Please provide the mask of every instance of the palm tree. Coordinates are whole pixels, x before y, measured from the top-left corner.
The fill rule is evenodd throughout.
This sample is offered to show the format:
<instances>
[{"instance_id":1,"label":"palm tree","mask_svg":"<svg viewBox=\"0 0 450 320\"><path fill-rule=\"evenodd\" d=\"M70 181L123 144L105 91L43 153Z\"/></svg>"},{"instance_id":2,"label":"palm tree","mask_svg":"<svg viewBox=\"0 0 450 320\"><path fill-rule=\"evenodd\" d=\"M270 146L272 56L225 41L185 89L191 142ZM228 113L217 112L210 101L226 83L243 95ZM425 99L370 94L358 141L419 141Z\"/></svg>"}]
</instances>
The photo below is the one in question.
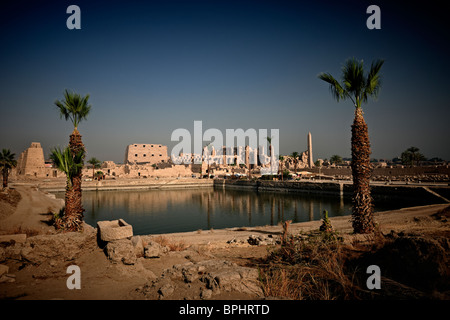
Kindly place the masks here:
<instances>
[{"instance_id":1,"label":"palm tree","mask_svg":"<svg viewBox=\"0 0 450 320\"><path fill-rule=\"evenodd\" d=\"M330 163L339 164L341 164L343 160L341 156L337 155L333 155L330 159Z\"/></svg>"},{"instance_id":2,"label":"palm tree","mask_svg":"<svg viewBox=\"0 0 450 320\"><path fill-rule=\"evenodd\" d=\"M283 182L283 166L284 156L280 155L279 156L280 169L281 175L281 179Z\"/></svg>"},{"instance_id":3,"label":"palm tree","mask_svg":"<svg viewBox=\"0 0 450 320\"><path fill-rule=\"evenodd\" d=\"M8 186L8 178L10 170L14 167L17 166L17 162L14 158L16 154L12 153L9 149L2 149L2 153L0 153L0 168L2 172L3 178L3 189L7 188Z\"/></svg>"},{"instance_id":4,"label":"palm tree","mask_svg":"<svg viewBox=\"0 0 450 320\"><path fill-rule=\"evenodd\" d=\"M333 96L337 101L350 99L355 107L355 116L352 128L352 136L351 143L352 159L351 164L353 179L353 193L352 222L353 228L355 233L368 233L373 232L374 226L372 198L370 192L370 179L373 169L370 160L371 151L367 125L363 117L363 113L361 105L367 101L369 96L376 98L381 87L380 74L380 70L384 62L383 60L376 60L372 62L370 69L367 75L364 72L363 61L358 61L354 58L346 60L342 70L342 81L340 84L330 73L320 73L318 78L330 84L330 90Z\"/></svg>"},{"instance_id":5,"label":"palm tree","mask_svg":"<svg viewBox=\"0 0 450 320\"><path fill-rule=\"evenodd\" d=\"M93 172L92 177L93 180L94 178L95 173L94 172L96 168L100 168L101 163L102 163L101 161L94 157L91 158L91 159L87 161L88 163L92 165Z\"/></svg>"},{"instance_id":6,"label":"palm tree","mask_svg":"<svg viewBox=\"0 0 450 320\"><path fill-rule=\"evenodd\" d=\"M78 128L79 123L83 120L87 119L87 115L89 114L91 107L88 103L89 95L83 97L76 93L65 90L63 101L56 100L55 104L58 108L60 112L60 117L71 121L74 127L72 134L70 135L69 146L70 151L73 157L77 155L82 151L83 156L81 160L84 163L84 153L85 149ZM78 205L76 209L78 211L77 214L82 219L84 210L81 203L82 195L81 185L82 177L82 172L81 170L72 178L74 193L74 200ZM82 225L79 225L79 232L82 228Z\"/></svg>"},{"instance_id":7,"label":"palm tree","mask_svg":"<svg viewBox=\"0 0 450 320\"><path fill-rule=\"evenodd\" d=\"M298 162L299 157L299 153L297 152L293 152L291 156L292 157L294 158L295 170L295 172L297 172Z\"/></svg>"},{"instance_id":8,"label":"palm tree","mask_svg":"<svg viewBox=\"0 0 450 320\"><path fill-rule=\"evenodd\" d=\"M75 187L76 186L75 182L83 167L84 150L79 151L77 154L73 155L69 147L67 147L63 150L56 148L51 151L50 158L59 170L65 173L67 180L65 196L65 200L64 215L55 219L55 225L56 229L62 229L66 231L76 231L81 229L83 218L80 214L81 199L77 194Z\"/></svg>"},{"instance_id":9,"label":"palm tree","mask_svg":"<svg viewBox=\"0 0 450 320\"><path fill-rule=\"evenodd\" d=\"M420 162L418 161L422 161L426 160L425 156L421 153L420 154L420 149L416 147L411 147L404 151L401 155L402 163L405 164L412 165L416 165Z\"/></svg>"}]
</instances>

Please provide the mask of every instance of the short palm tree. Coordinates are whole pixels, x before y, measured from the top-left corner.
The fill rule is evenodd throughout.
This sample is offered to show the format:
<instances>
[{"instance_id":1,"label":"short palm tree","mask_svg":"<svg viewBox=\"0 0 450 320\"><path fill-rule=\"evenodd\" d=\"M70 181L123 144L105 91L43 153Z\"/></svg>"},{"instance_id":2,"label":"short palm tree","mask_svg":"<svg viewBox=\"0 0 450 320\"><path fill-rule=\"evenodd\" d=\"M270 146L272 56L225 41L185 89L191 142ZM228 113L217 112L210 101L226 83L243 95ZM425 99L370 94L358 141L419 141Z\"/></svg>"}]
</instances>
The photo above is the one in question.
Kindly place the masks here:
<instances>
[{"instance_id":1,"label":"short palm tree","mask_svg":"<svg viewBox=\"0 0 450 320\"><path fill-rule=\"evenodd\" d=\"M330 163L335 164L341 164L343 160L341 159L343 158L338 155L333 155L330 159Z\"/></svg>"},{"instance_id":2,"label":"short palm tree","mask_svg":"<svg viewBox=\"0 0 450 320\"><path fill-rule=\"evenodd\" d=\"M50 158L58 169L65 173L67 180L65 196L65 200L64 215L55 220L55 225L56 229L61 229L67 231L79 231L82 227L83 217L80 213L81 199L77 194L75 187L76 186L75 182L83 167L84 150L79 151L77 154L73 155L69 147L67 147L63 150L56 148L51 151Z\"/></svg>"},{"instance_id":3,"label":"short palm tree","mask_svg":"<svg viewBox=\"0 0 450 320\"><path fill-rule=\"evenodd\" d=\"M0 154L0 168L2 172L3 180L3 189L7 188L8 186L8 178L10 170L16 166L17 166L17 161L13 158L15 158L15 154L13 153L8 149L2 149L2 151Z\"/></svg>"},{"instance_id":4,"label":"short palm tree","mask_svg":"<svg viewBox=\"0 0 450 320\"><path fill-rule=\"evenodd\" d=\"M65 90L64 95L64 100L60 101L56 99L55 104L58 108L60 113L60 117L71 121L74 127L72 134L70 135L69 146L70 151L73 157L82 152L82 164L84 160L84 153L85 149L78 128L79 123L83 120L87 119L87 115L89 114L91 107L88 103L89 95L83 97L76 93ZM74 200L78 205L76 210L78 210L77 214L82 219L84 210L81 203L82 195L81 185L82 177L82 171L80 170L72 179L74 191ZM81 231L83 225L80 225L78 231Z\"/></svg>"},{"instance_id":5,"label":"short palm tree","mask_svg":"<svg viewBox=\"0 0 450 320\"><path fill-rule=\"evenodd\" d=\"M94 157L91 158L91 159L87 161L88 163L92 165L93 172L92 175L92 179L94 179L95 172L94 172L96 168L100 168L100 166L102 162L96 158Z\"/></svg>"},{"instance_id":6,"label":"short palm tree","mask_svg":"<svg viewBox=\"0 0 450 320\"><path fill-rule=\"evenodd\" d=\"M370 180L373 168L370 162L370 157L371 151L367 125L363 117L362 104L368 101L368 97L372 97L376 98L381 87L380 74L380 70L384 62L383 60L376 60L372 62L369 72L365 75L363 62L354 58L346 60L342 70L342 82L337 81L330 73L320 73L318 78L330 84L330 90L333 96L337 101L350 99L355 107L355 116L352 128L351 148L352 154L352 160L351 164L353 179L353 193L352 222L353 228L355 233L369 233L374 231L373 208L372 199L370 191Z\"/></svg>"}]
</instances>

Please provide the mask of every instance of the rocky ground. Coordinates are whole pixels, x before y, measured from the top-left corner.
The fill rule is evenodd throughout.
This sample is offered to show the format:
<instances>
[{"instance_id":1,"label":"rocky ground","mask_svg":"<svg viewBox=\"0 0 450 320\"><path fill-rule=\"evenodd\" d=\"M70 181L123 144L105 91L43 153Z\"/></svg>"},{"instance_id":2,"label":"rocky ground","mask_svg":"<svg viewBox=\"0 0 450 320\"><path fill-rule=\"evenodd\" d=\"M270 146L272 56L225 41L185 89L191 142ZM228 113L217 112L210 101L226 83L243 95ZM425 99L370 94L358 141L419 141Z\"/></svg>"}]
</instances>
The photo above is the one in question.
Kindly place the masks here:
<instances>
[{"instance_id":1,"label":"rocky ground","mask_svg":"<svg viewBox=\"0 0 450 320\"><path fill-rule=\"evenodd\" d=\"M264 264L269 253L278 248L283 232L282 225L248 228L237 228L162 235L136 236L106 243L99 240L97 229L87 225L82 233L56 233L48 223L52 212L57 212L62 205L60 201L34 188L22 186L9 193L3 193L0 200L0 299L43 300L58 299L113 300L248 299L268 299L261 285L259 271ZM361 252L352 262L363 265L376 262L383 265L401 266L391 268L392 274L399 273L384 281L385 285L401 292L396 297L423 297L421 289L427 291L427 283L441 284L433 298L448 299L450 276L448 258L450 229L448 204L443 204L377 213L376 218L381 235L392 240L375 252ZM362 244L376 241L369 236L352 235L349 217L336 217L330 219L332 225L347 246L355 253L360 249ZM321 221L315 221L289 225L289 233L293 235L304 235L319 229ZM74 265L80 268L81 289L68 289L67 282L72 273L67 273L68 267ZM414 289L415 283L408 283L409 277L419 277L423 283L419 291ZM432 285L427 292L436 291L436 286ZM410 273L401 272L402 268L411 269ZM402 274L408 274L407 279L402 280ZM405 295L409 289L416 293Z\"/></svg>"}]
</instances>

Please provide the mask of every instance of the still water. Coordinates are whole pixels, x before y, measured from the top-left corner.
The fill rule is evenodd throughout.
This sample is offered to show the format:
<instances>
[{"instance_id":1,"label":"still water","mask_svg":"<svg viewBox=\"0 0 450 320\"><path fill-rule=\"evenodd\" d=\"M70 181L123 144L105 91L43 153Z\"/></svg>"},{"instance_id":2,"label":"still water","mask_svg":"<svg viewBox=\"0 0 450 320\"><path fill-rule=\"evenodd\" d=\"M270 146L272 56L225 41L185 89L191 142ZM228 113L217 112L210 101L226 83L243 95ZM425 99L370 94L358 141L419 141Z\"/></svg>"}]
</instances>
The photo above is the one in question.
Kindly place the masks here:
<instances>
[{"instance_id":1,"label":"still water","mask_svg":"<svg viewBox=\"0 0 450 320\"><path fill-rule=\"evenodd\" d=\"M282 221L290 220L297 222L320 220L323 216L323 211L327 210L330 216L342 216L351 214L351 199L330 195L316 195L296 193L284 193L260 192L241 190L215 190L209 189L175 190L119 191L83 191L84 220L95 228L97 221L123 219L133 226L134 235L155 234L227 228L232 227L241 227L275 225ZM375 202L375 211L396 209L407 206L420 205L409 200L394 200L380 199ZM58 197L65 197L61 192Z\"/></svg>"}]
</instances>

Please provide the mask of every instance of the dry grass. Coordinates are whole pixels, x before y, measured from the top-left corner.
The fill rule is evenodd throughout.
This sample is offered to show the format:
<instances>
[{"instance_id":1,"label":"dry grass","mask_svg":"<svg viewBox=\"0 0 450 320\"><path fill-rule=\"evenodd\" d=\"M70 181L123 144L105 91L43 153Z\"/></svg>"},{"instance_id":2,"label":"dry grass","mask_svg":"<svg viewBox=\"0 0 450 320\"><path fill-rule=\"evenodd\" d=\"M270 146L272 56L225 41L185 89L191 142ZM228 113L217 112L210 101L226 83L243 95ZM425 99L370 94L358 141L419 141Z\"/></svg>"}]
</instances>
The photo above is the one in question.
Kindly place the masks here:
<instances>
[{"instance_id":1,"label":"dry grass","mask_svg":"<svg viewBox=\"0 0 450 320\"><path fill-rule=\"evenodd\" d=\"M293 237L278 249L272 252L268 257L265 265L261 270L261 280L266 297L269 296L287 298L298 300L320 300L351 299L355 298L358 287L354 284L353 275L347 274L344 268L345 262L345 255L343 250L343 246L337 238L332 235L326 235L321 233L304 239L294 239Z\"/></svg>"},{"instance_id":2,"label":"dry grass","mask_svg":"<svg viewBox=\"0 0 450 320\"><path fill-rule=\"evenodd\" d=\"M163 236L157 236L152 240L158 243L162 246L168 247L170 251L182 251L186 249L187 249L188 245L183 241L174 242L169 240L167 237Z\"/></svg>"}]
</instances>

